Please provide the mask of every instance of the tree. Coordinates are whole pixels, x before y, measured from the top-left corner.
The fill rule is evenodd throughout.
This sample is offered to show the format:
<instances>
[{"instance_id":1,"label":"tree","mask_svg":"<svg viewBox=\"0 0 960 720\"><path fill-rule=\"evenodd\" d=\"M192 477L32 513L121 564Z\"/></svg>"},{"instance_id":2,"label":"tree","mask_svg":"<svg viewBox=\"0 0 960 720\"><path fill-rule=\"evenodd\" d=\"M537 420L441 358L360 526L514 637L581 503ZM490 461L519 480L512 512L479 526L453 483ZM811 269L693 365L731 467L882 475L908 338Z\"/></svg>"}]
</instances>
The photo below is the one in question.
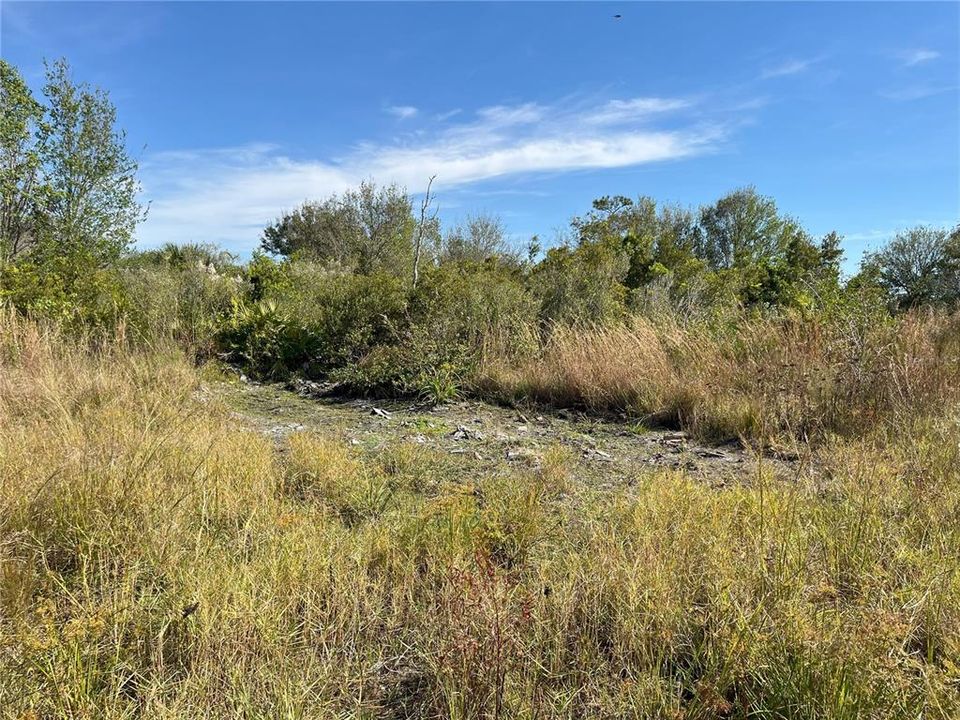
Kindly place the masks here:
<instances>
[{"instance_id":1,"label":"tree","mask_svg":"<svg viewBox=\"0 0 960 720\"><path fill-rule=\"evenodd\" d=\"M734 293L741 303L749 305L789 306L808 309L821 302L826 302L839 291L839 265L842 255L839 236L835 233L828 234L818 244L794 219L780 214L773 199L759 195L752 187L735 190L712 205L701 208L699 230L696 236L696 252L715 272L713 276L716 285Z\"/></svg>"},{"instance_id":2,"label":"tree","mask_svg":"<svg viewBox=\"0 0 960 720\"><path fill-rule=\"evenodd\" d=\"M437 176L430 176L424 196L421 203L419 220L417 224L414 250L412 284L413 289L416 289L419 279L419 273L420 263L423 247L423 240L428 228L428 224L433 225L437 220L438 210L435 210L428 218L428 210L433 199L431 192L432 184Z\"/></svg>"},{"instance_id":3,"label":"tree","mask_svg":"<svg viewBox=\"0 0 960 720\"><path fill-rule=\"evenodd\" d=\"M581 240L575 248L565 244L549 249L544 258L533 270L530 276L530 286L541 305L541 320L548 324L561 323L593 324L618 316L625 312L626 289L623 283L629 267L629 260L616 244L609 241Z\"/></svg>"},{"instance_id":4,"label":"tree","mask_svg":"<svg viewBox=\"0 0 960 720\"><path fill-rule=\"evenodd\" d=\"M29 89L16 69L4 60L0 60L0 267L21 254L30 244L34 236L34 226L42 187L39 181L40 160L35 141L35 130L43 115L43 107L33 97Z\"/></svg>"},{"instance_id":5,"label":"tree","mask_svg":"<svg viewBox=\"0 0 960 720\"><path fill-rule=\"evenodd\" d=\"M412 264L413 245L412 241L415 225L411 199L404 189L397 185L378 187L372 182L362 182L357 190L344 193L342 203L353 229L351 236L358 273L371 274L378 271L394 272L406 276Z\"/></svg>"},{"instance_id":6,"label":"tree","mask_svg":"<svg viewBox=\"0 0 960 720\"><path fill-rule=\"evenodd\" d=\"M287 213L264 231L260 246L269 253L289 257L295 255L338 265L361 274L371 274L381 271L403 276L409 275L413 260L413 238L416 225L410 198L404 189L397 185L378 187L373 181L366 181L355 190L350 190L321 202L306 202L291 213ZM425 233L436 234L429 226Z\"/></svg>"},{"instance_id":7,"label":"tree","mask_svg":"<svg viewBox=\"0 0 960 720\"><path fill-rule=\"evenodd\" d=\"M623 196L605 196L594 201L592 211L584 217L574 219L572 224L581 242L607 243L626 259L628 267L622 282L627 289L634 291L644 288L655 280L663 280L673 294L682 292L691 277L702 272L703 264L695 255L699 228L692 213L682 208L667 205L658 209L656 201L649 197L640 197L635 201Z\"/></svg>"},{"instance_id":8,"label":"tree","mask_svg":"<svg viewBox=\"0 0 960 720\"><path fill-rule=\"evenodd\" d=\"M660 205L651 197L604 196L594 201L591 212L571 222L580 247L603 246L606 254L627 264L621 281L632 303L644 303L665 291L671 303L688 303L693 298L702 298L703 292L747 305L774 305L807 308L833 297L839 289L840 238L834 232L817 244L794 219L780 215L773 200L759 195L748 187L728 194L712 205L701 208L698 215L681 206Z\"/></svg>"},{"instance_id":9,"label":"tree","mask_svg":"<svg viewBox=\"0 0 960 720\"><path fill-rule=\"evenodd\" d=\"M507 257L510 253L505 237L507 232L502 221L499 217L487 214L469 215L464 221L455 226L444 236L440 262L459 262L466 261L481 262L491 258Z\"/></svg>"},{"instance_id":10,"label":"tree","mask_svg":"<svg viewBox=\"0 0 960 720\"><path fill-rule=\"evenodd\" d=\"M712 205L702 208L700 215L702 234L698 254L715 269L741 268L760 261L769 261L783 252L797 233L802 232L793 220L780 216L773 199L759 195L752 187L737 190L725 196Z\"/></svg>"},{"instance_id":11,"label":"tree","mask_svg":"<svg viewBox=\"0 0 960 720\"><path fill-rule=\"evenodd\" d=\"M583 218L575 218L572 224L582 243L589 242L609 243L627 258L628 268L622 283L629 289L635 289L649 282L657 239L657 226L656 203L651 198L641 197L635 202L624 196L606 196L593 201L593 211Z\"/></svg>"},{"instance_id":12,"label":"tree","mask_svg":"<svg viewBox=\"0 0 960 720\"><path fill-rule=\"evenodd\" d=\"M127 154L125 132L116 129L116 110L105 91L73 82L66 61L59 60L47 66L47 81L43 91L46 102L46 113L38 129L37 145L46 191L39 211L36 245L32 252L40 262L83 254L97 265L107 265L115 261L130 245L135 227L145 216L144 208L136 200L141 187L136 178L138 163Z\"/></svg>"},{"instance_id":13,"label":"tree","mask_svg":"<svg viewBox=\"0 0 960 720\"><path fill-rule=\"evenodd\" d=\"M951 232L944 228L919 226L897 234L882 250L867 256L865 266L867 274L872 271L888 294L894 307L899 310L928 304L948 304L957 302L960 297L960 226Z\"/></svg>"},{"instance_id":14,"label":"tree","mask_svg":"<svg viewBox=\"0 0 960 720\"><path fill-rule=\"evenodd\" d=\"M839 245L839 237L834 232L827 236L818 245L806 232L799 230L791 234L785 247L779 252L769 257L763 257L754 262L737 269L741 286L739 292L741 300L748 305L784 306L807 310L831 301L839 290L839 261L842 255Z\"/></svg>"},{"instance_id":15,"label":"tree","mask_svg":"<svg viewBox=\"0 0 960 720\"><path fill-rule=\"evenodd\" d=\"M354 260L350 237L356 230L352 226L349 214L341 208L339 198L334 196L323 202L305 202L293 211L285 214L264 230L261 242L262 249L271 254L287 257L297 255L339 266L351 266Z\"/></svg>"}]
</instances>

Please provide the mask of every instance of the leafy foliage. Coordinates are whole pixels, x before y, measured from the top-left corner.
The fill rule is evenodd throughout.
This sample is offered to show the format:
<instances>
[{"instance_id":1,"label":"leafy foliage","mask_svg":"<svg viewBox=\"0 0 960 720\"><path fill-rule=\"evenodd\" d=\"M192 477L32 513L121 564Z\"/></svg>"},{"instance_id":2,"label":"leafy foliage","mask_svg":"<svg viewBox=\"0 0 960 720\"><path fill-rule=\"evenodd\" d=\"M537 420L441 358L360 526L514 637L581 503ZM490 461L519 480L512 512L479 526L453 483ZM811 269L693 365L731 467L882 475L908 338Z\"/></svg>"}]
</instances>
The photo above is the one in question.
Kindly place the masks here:
<instances>
[{"instance_id":1,"label":"leafy foliage","mask_svg":"<svg viewBox=\"0 0 960 720\"><path fill-rule=\"evenodd\" d=\"M344 390L361 393L420 396L435 401L489 390L490 366L513 362L515 370L541 361L555 375L536 393L546 397L591 397L598 408L634 404L659 417L682 418L690 399L649 390L649 379L632 377L634 360L605 360L620 347L655 347L628 338L647 321L683 336L694 328L723 347L752 323L802 323L818 338L824 327L885 327L890 314L924 305L953 307L960 296L960 230L918 228L899 234L889 246L867 258L859 275L844 284L840 276L841 237L833 232L818 240L752 187L740 188L699 209L660 204L651 197L603 196L584 215L572 218L569 234L541 257L539 239L532 237L525 261L507 240L503 223L495 215L470 215L444 233L434 215L417 222L409 193L397 185L377 186L372 180L320 201L307 201L263 230L260 250L246 263L210 245L196 244L129 252L132 231L144 213L137 201L137 165L126 152L124 133L116 128L116 111L105 92L72 81L65 61L49 64L42 102L36 102L12 65L3 63L0 182L3 186L0 297L26 313L50 317L73 327L125 327L144 343L171 337L201 358L217 354L257 375L275 378L295 374L339 383ZM576 381L566 368L606 365ZM593 338L595 349L579 347L577 336ZM420 248L417 281L413 277L415 246ZM764 355L736 360L764 365ZM748 422L720 424L750 430ZM666 351L690 359L668 343Z\"/></svg>"},{"instance_id":2,"label":"leafy foliage","mask_svg":"<svg viewBox=\"0 0 960 720\"><path fill-rule=\"evenodd\" d=\"M66 61L60 60L48 66L44 95L47 101L45 117L39 127L37 145L42 164L46 191L41 209L36 246L32 251L41 261L53 255L84 253L90 255L101 265L115 262L129 246L134 228L145 215L136 198L140 187L136 179L137 163L127 155L124 132L115 130L116 112L105 91L74 83Z\"/></svg>"},{"instance_id":3,"label":"leafy foliage","mask_svg":"<svg viewBox=\"0 0 960 720\"><path fill-rule=\"evenodd\" d=\"M407 277L413 261L413 236L415 225L410 197L397 185L378 187L372 181L362 183L358 189L335 195L320 203L306 202L265 229L261 247L268 253L290 257L295 255L331 266L366 274L389 272Z\"/></svg>"},{"instance_id":4,"label":"leafy foliage","mask_svg":"<svg viewBox=\"0 0 960 720\"><path fill-rule=\"evenodd\" d=\"M150 250L126 258L118 272L123 293L123 315L129 330L141 341L153 343L161 339L172 339L200 359L212 356L218 348L216 339L234 304L250 292L233 255L210 246L202 245L175 246L169 244L155 250Z\"/></svg>"},{"instance_id":5,"label":"leafy foliage","mask_svg":"<svg viewBox=\"0 0 960 720\"><path fill-rule=\"evenodd\" d=\"M464 222L457 224L444 235L440 252L440 262L482 262L489 259L515 259L505 238L506 231L503 222L497 217L486 214L467 216Z\"/></svg>"},{"instance_id":6,"label":"leafy foliage","mask_svg":"<svg viewBox=\"0 0 960 720\"><path fill-rule=\"evenodd\" d=\"M133 230L144 215L136 197L140 187L136 179L137 164L127 155L124 133L115 129L116 111L105 92L72 81L67 63L61 60L48 65L43 104L35 100L15 69L5 62L0 65L2 116L0 147L0 183L3 191L0 203L0 268L2 275L1 295L23 310L77 323L104 323L117 318L123 304L122 289L115 268L131 242Z\"/></svg>"},{"instance_id":7,"label":"leafy foliage","mask_svg":"<svg viewBox=\"0 0 960 720\"><path fill-rule=\"evenodd\" d=\"M34 236L39 202L42 195L39 173L41 161L34 138L39 123L43 116L43 107L33 98L29 89L15 68L0 58L0 264L4 265L28 246Z\"/></svg>"},{"instance_id":8,"label":"leafy foliage","mask_svg":"<svg viewBox=\"0 0 960 720\"><path fill-rule=\"evenodd\" d=\"M504 343L515 342L536 318L536 305L525 288L519 271L493 258L482 263L465 262L449 262L434 268L422 278L415 292L408 295L401 324L396 325L397 333L391 346L377 348L354 365L348 365L335 374L338 379L355 392L420 396L431 401L449 400L458 395L476 376L485 353L492 350L501 351Z\"/></svg>"},{"instance_id":9,"label":"leafy foliage","mask_svg":"<svg viewBox=\"0 0 960 720\"><path fill-rule=\"evenodd\" d=\"M122 319L126 298L120 277L115 270L102 268L88 256L51 257L41 265L28 259L6 264L0 271L0 301L6 301L28 314L53 320L79 332L91 327L110 329Z\"/></svg>"},{"instance_id":10,"label":"leafy foliage","mask_svg":"<svg viewBox=\"0 0 960 720\"><path fill-rule=\"evenodd\" d=\"M297 370L311 377L322 377L330 370L357 362L375 346L388 342L394 335L404 307L404 298L401 281L389 275L352 275L334 272L313 264L297 263L283 267L284 279L274 278L274 284L256 300L238 299L220 331L220 341L229 358L246 363L254 371L273 377L283 376Z\"/></svg>"},{"instance_id":11,"label":"leafy foliage","mask_svg":"<svg viewBox=\"0 0 960 720\"><path fill-rule=\"evenodd\" d=\"M960 301L960 226L950 231L943 228L921 226L897 234L886 247L867 257L863 274L886 290L894 308L912 308L922 305L952 305Z\"/></svg>"}]
</instances>

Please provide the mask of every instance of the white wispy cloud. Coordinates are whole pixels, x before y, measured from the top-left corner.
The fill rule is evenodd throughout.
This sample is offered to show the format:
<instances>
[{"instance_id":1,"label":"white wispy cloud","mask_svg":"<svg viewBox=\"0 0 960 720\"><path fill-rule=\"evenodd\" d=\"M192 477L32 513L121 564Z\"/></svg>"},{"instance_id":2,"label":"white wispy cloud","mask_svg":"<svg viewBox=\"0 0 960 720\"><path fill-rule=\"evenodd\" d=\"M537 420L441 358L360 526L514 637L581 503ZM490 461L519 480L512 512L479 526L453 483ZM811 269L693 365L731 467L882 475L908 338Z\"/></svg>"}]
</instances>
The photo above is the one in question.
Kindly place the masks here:
<instances>
[{"instance_id":1,"label":"white wispy cloud","mask_svg":"<svg viewBox=\"0 0 960 720\"><path fill-rule=\"evenodd\" d=\"M797 59L793 59L764 69L761 73L761 79L768 79L793 75L801 73L807 70L817 60L811 59L801 60Z\"/></svg>"},{"instance_id":2,"label":"white wispy cloud","mask_svg":"<svg viewBox=\"0 0 960 720\"><path fill-rule=\"evenodd\" d=\"M165 242L210 241L244 252L256 246L261 228L279 214L308 198L322 198L372 177L381 183L397 182L414 190L422 186L430 175L437 175L436 189L463 188L473 183L510 176L622 167L686 158L711 151L727 136L725 123L704 121L705 110L693 118L674 118L669 126L651 127L651 116L692 106L693 101L667 98L631 98L590 104L565 102L551 105L528 103L488 107L432 131L420 129L396 141L359 143L337 158L291 159L278 146L267 144L155 154L143 162L144 197L151 201L150 215L138 234L142 246L148 247Z\"/></svg>"},{"instance_id":3,"label":"white wispy cloud","mask_svg":"<svg viewBox=\"0 0 960 720\"><path fill-rule=\"evenodd\" d=\"M854 242L862 244L866 246L878 243L884 243L892 237L896 231L891 229L870 229L843 234L843 239L848 242Z\"/></svg>"},{"instance_id":4,"label":"white wispy cloud","mask_svg":"<svg viewBox=\"0 0 960 720\"><path fill-rule=\"evenodd\" d=\"M927 226L937 228L951 229L956 226L956 219L945 218L913 217L899 219L896 225L881 229L876 228L843 233L844 240L862 245L867 248L874 248L884 245L896 235L909 229L921 226Z\"/></svg>"},{"instance_id":5,"label":"white wispy cloud","mask_svg":"<svg viewBox=\"0 0 960 720\"><path fill-rule=\"evenodd\" d=\"M611 100L594 112L586 115L584 120L592 124L609 125L632 122L654 115L687 108L694 104L691 100L679 98L668 98L651 97L647 98L636 98L628 100Z\"/></svg>"},{"instance_id":6,"label":"white wispy cloud","mask_svg":"<svg viewBox=\"0 0 960 720\"><path fill-rule=\"evenodd\" d=\"M909 67L928 62L936 59L940 57L940 52L932 50L920 48L906 51L900 54L903 65Z\"/></svg>"},{"instance_id":7,"label":"white wispy cloud","mask_svg":"<svg viewBox=\"0 0 960 720\"><path fill-rule=\"evenodd\" d=\"M947 85L940 85L918 84L904 87L896 88L880 91L880 95L885 98L896 101L914 101L956 90L957 86Z\"/></svg>"},{"instance_id":8,"label":"white wispy cloud","mask_svg":"<svg viewBox=\"0 0 960 720\"><path fill-rule=\"evenodd\" d=\"M144 198L150 202L148 218L138 231L138 242L146 248L168 242L214 242L235 250L245 251L255 247L260 230L282 210L291 208L319 188L325 193L342 191L351 185L354 179L331 164L295 162L285 157L272 145L253 144L240 147L154 154L141 165Z\"/></svg>"},{"instance_id":9,"label":"white wispy cloud","mask_svg":"<svg viewBox=\"0 0 960 720\"><path fill-rule=\"evenodd\" d=\"M436 115L435 118L438 121L443 122L450 119L455 116L456 116L463 112L461 108L455 108L450 110Z\"/></svg>"},{"instance_id":10,"label":"white wispy cloud","mask_svg":"<svg viewBox=\"0 0 960 720\"><path fill-rule=\"evenodd\" d=\"M418 114L418 110L416 107L403 105L401 106L390 106L386 108L386 112L402 120L412 118Z\"/></svg>"},{"instance_id":11,"label":"white wispy cloud","mask_svg":"<svg viewBox=\"0 0 960 720\"><path fill-rule=\"evenodd\" d=\"M504 126L528 124L542 120L545 114L545 108L535 103L526 103L521 105L513 106L499 105L480 109L476 114L485 122L493 126Z\"/></svg>"}]
</instances>

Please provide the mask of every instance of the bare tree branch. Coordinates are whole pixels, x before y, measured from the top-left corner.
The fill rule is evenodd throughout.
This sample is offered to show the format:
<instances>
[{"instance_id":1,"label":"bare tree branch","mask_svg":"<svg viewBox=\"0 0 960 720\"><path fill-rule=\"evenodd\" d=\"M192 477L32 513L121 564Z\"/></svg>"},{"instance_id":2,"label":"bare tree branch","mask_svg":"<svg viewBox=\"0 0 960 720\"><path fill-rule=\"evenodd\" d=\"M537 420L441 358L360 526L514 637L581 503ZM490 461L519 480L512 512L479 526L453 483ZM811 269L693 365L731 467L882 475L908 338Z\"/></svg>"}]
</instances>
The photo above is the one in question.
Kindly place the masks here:
<instances>
[{"instance_id":1,"label":"bare tree branch","mask_svg":"<svg viewBox=\"0 0 960 720\"><path fill-rule=\"evenodd\" d=\"M419 266L421 255L423 237L425 228L427 221L427 214L433 197L431 193L432 184L437 176L433 175L429 179L424 197L421 203L420 214L415 241L412 284L414 289L416 288L419 280ZM433 215L430 219L432 220L437 216L435 211Z\"/></svg>"}]
</instances>

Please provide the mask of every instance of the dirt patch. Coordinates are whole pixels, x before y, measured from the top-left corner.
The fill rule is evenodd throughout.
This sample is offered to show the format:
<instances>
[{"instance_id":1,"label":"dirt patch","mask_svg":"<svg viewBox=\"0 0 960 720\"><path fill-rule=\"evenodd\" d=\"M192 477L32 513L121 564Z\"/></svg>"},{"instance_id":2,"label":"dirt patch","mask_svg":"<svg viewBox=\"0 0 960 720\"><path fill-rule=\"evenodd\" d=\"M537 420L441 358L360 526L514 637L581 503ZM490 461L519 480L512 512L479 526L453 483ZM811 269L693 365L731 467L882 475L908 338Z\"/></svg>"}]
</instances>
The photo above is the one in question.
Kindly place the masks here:
<instances>
[{"instance_id":1,"label":"dirt patch","mask_svg":"<svg viewBox=\"0 0 960 720\"><path fill-rule=\"evenodd\" d=\"M537 466L546 451L560 445L577 458L578 478L598 487L630 484L649 471L678 470L719 488L731 482L751 482L762 469L784 479L800 473L800 461L766 456L761 458L737 444L714 446L699 444L682 432L651 429L562 410L528 412L475 401L462 401L428 408L405 402L315 397L309 386L295 392L282 385L237 381L214 382L205 391L227 404L239 419L278 441L294 431L315 431L341 437L348 443L373 452L399 442L413 443L457 457L467 467L495 471L518 465Z\"/></svg>"}]
</instances>

